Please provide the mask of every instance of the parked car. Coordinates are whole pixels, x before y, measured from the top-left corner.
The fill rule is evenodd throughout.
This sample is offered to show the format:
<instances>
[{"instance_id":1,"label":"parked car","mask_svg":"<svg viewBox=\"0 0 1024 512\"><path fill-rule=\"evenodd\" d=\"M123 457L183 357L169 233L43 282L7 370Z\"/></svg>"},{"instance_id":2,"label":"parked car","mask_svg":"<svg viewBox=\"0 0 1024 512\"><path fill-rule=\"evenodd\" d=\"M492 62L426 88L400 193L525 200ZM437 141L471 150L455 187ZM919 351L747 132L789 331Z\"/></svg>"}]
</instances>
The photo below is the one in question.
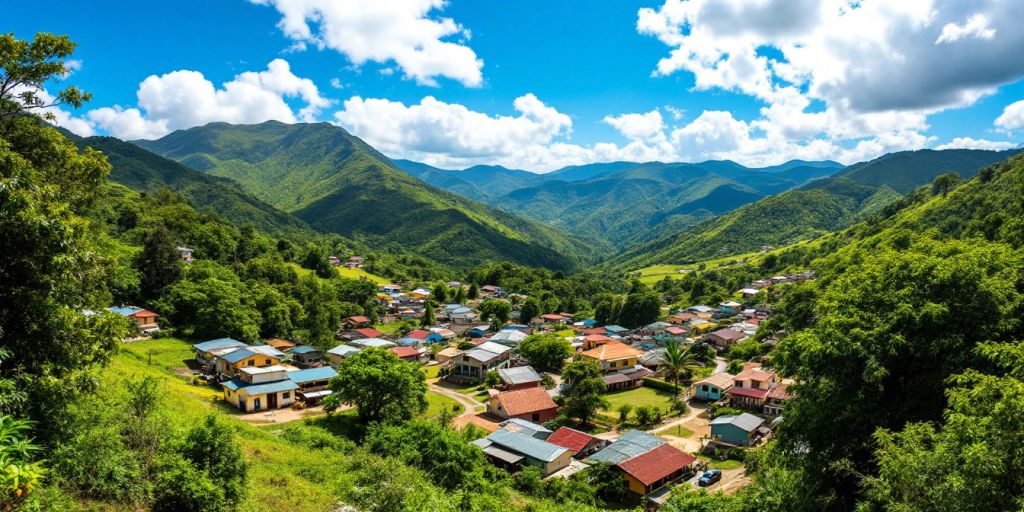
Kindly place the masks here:
<instances>
[{"instance_id":1,"label":"parked car","mask_svg":"<svg viewBox=\"0 0 1024 512\"><path fill-rule=\"evenodd\" d=\"M703 475L699 478L698 483L699 486L704 487L709 486L721 480L722 474L720 470L714 469L712 470L705 471Z\"/></svg>"}]
</instances>

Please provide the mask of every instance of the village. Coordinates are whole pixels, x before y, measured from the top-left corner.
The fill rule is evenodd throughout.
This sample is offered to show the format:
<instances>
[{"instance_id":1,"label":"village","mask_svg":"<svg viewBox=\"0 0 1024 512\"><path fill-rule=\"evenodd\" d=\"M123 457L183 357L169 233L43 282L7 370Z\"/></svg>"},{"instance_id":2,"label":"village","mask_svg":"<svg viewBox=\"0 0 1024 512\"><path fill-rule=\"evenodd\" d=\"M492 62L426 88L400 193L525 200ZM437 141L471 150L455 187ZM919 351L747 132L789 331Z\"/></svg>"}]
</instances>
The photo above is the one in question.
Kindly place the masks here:
<instances>
[{"instance_id":1,"label":"village","mask_svg":"<svg viewBox=\"0 0 1024 512\"><path fill-rule=\"evenodd\" d=\"M814 278L811 272L755 280L734 293L734 298L715 305L698 304L683 308L662 307L662 319L633 329L557 312L524 319L521 314L526 296L492 285L479 286L471 300L434 305L431 288L386 282L378 285L376 300L386 313L375 322L364 314L345 318L336 332L336 346L326 349L276 337L252 344L225 337L196 343L188 377L220 389L220 399L242 420L257 424L287 422L325 413L322 403L332 395L331 383L346 376L337 369L348 358L367 349L383 349L408 364L420 366L427 375L428 394L447 398L455 406L443 413L457 429L471 424L486 436L473 441L496 467L515 473L526 467L538 468L543 479L566 478L595 464L607 464L621 474L627 503L655 511L679 484L733 493L748 483L744 462L745 451L769 441L785 412L790 381L765 366L766 356L739 361L728 357L734 347L757 337L770 346L786 333L758 333L773 311L765 301L772 287ZM559 338L572 349L563 363L583 360L598 367L603 384L603 404L590 421L580 422L566 416L563 394L573 386L556 371L537 371L519 348L530 337ZM159 333L158 313L137 307L117 306L108 309L133 321L138 341ZM479 306L486 301L508 302L508 320L484 319ZM361 268L362 258L355 255L344 261L330 257L332 267ZM676 369L665 352L682 350L691 356ZM183 261L192 262L190 249L178 247ZM446 282L453 290L466 288L464 282Z\"/></svg>"}]
</instances>

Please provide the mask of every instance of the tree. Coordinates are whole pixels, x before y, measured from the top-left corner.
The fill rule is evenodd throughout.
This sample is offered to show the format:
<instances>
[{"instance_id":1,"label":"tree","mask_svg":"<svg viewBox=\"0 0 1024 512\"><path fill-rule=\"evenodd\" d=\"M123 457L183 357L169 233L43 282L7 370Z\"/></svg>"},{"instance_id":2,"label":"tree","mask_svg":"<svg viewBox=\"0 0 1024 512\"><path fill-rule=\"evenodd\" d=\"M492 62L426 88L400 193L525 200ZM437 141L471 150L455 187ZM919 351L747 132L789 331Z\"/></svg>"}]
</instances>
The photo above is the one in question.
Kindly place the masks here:
<instances>
[{"instance_id":1,"label":"tree","mask_svg":"<svg viewBox=\"0 0 1024 512\"><path fill-rule=\"evenodd\" d=\"M41 117L48 121L55 121L56 117L48 108L66 105L77 109L91 99L91 94L80 90L74 86L67 87L57 92L55 98L44 92L44 85L52 79L64 76L70 72L65 60L71 57L77 45L65 35L55 35L47 33L37 33L32 42L16 39L13 34L0 34L0 121L6 121L28 113L42 112Z\"/></svg>"},{"instance_id":2,"label":"tree","mask_svg":"<svg viewBox=\"0 0 1024 512\"><path fill-rule=\"evenodd\" d=\"M154 487L154 501L152 509L155 512L220 512L233 509L236 504L228 501L222 488L205 472L197 468L187 460L175 453L162 459Z\"/></svg>"},{"instance_id":3,"label":"tree","mask_svg":"<svg viewBox=\"0 0 1024 512\"><path fill-rule=\"evenodd\" d=\"M674 395L679 395L679 381L682 379L688 379L692 377L693 373L700 368L695 356L696 344L692 344L685 348L675 339L670 339L667 342L658 364L658 369L663 377L673 383L674 387Z\"/></svg>"},{"instance_id":4,"label":"tree","mask_svg":"<svg viewBox=\"0 0 1024 512\"><path fill-rule=\"evenodd\" d=\"M462 286L457 286L454 297L453 302L457 304L464 304L466 301L466 292Z\"/></svg>"},{"instance_id":5,"label":"tree","mask_svg":"<svg viewBox=\"0 0 1024 512\"><path fill-rule=\"evenodd\" d=\"M485 386L489 388L494 388L498 387L501 383L501 379L497 371L492 370L487 372L484 377L483 381Z\"/></svg>"},{"instance_id":6,"label":"tree","mask_svg":"<svg viewBox=\"0 0 1024 512\"><path fill-rule=\"evenodd\" d=\"M635 328L648 324L657 320L660 314L661 300L657 293L647 290L640 290L628 294L622 305L618 320L619 324L629 328Z\"/></svg>"},{"instance_id":7,"label":"tree","mask_svg":"<svg viewBox=\"0 0 1024 512\"><path fill-rule=\"evenodd\" d=\"M399 458L404 462L427 472L435 483L446 489L454 489L472 484L479 485L483 481L485 460L483 452L475 446L466 442L456 432L431 421L417 420L398 425L377 425L370 428L364 444L369 451L384 456Z\"/></svg>"},{"instance_id":8,"label":"tree","mask_svg":"<svg viewBox=\"0 0 1024 512\"><path fill-rule=\"evenodd\" d=\"M0 246L0 336L8 357L0 362L0 374L17 384L13 387L25 400L0 397L1 413L37 421L37 435L45 440L67 426L66 406L95 385L89 371L107 362L128 330L122 318L110 314L82 315L81 310L102 311L112 300L106 286L110 269L95 242L106 235L90 232L89 223L81 214L92 205L111 166L100 152L87 148L80 151L60 133L31 114L50 102L40 98L40 85L67 72L63 59L69 56L75 45L65 37L39 33L30 44L8 35L0 36ZM76 107L89 96L70 87L59 93L57 100Z\"/></svg>"},{"instance_id":9,"label":"tree","mask_svg":"<svg viewBox=\"0 0 1024 512\"><path fill-rule=\"evenodd\" d=\"M444 304L448 299L448 295L449 291L447 287L444 283L437 283L433 288L432 293L433 291L432 298L439 302L437 303Z\"/></svg>"},{"instance_id":10,"label":"tree","mask_svg":"<svg viewBox=\"0 0 1024 512\"><path fill-rule=\"evenodd\" d=\"M431 301L428 299L425 304L421 321L421 326L426 326L433 325L436 321L434 312L434 308Z\"/></svg>"},{"instance_id":11,"label":"tree","mask_svg":"<svg viewBox=\"0 0 1024 512\"><path fill-rule=\"evenodd\" d=\"M241 447L235 439L233 428L219 420L215 414L208 414L203 423L192 428L188 433L180 450L183 457L188 460L198 469L206 473L207 477L221 489L228 503L237 504L245 494L248 465L242 454Z\"/></svg>"},{"instance_id":12,"label":"tree","mask_svg":"<svg viewBox=\"0 0 1024 512\"><path fill-rule=\"evenodd\" d=\"M640 429L649 429L662 421L663 412L658 407L650 405L645 405L636 408L634 418L635 416L635 422Z\"/></svg>"},{"instance_id":13,"label":"tree","mask_svg":"<svg viewBox=\"0 0 1024 512\"><path fill-rule=\"evenodd\" d=\"M613 296L602 298L596 305L594 315L597 322L603 325L610 325L615 324L618 320L621 307L621 300Z\"/></svg>"},{"instance_id":14,"label":"tree","mask_svg":"<svg viewBox=\"0 0 1024 512\"><path fill-rule=\"evenodd\" d=\"M618 409L619 417L619 425L621 426L627 424L629 421L630 415L633 410L633 406L629 403L625 403L620 405Z\"/></svg>"},{"instance_id":15,"label":"tree","mask_svg":"<svg viewBox=\"0 0 1024 512\"><path fill-rule=\"evenodd\" d=\"M29 439L28 434L32 427L31 422L0 415L0 460L3 464L0 469L0 506L7 510L17 510L24 504L41 481L44 473L41 463L34 461L36 453L42 450Z\"/></svg>"},{"instance_id":16,"label":"tree","mask_svg":"<svg viewBox=\"0 0 1024 512\"><path fill-rule=\"evenodd\" d=\"M161 298L169 287L181 279L184 273L183 262L174 242L169 233L163 226L159 226L148 235L144 242L142 251L138 254L134 262L134 267L141 273L141 292L144 299L150 301Z\"/></svg>"},{"instance_id":17,"label":"tree","mask_svg":"<svg viewBox=\"0 0 1024 512\"><path fill-rule=\"evenodd\" d=\"M530 364L536 371L558 373L562 368L566 359L570 357L572 353L571 345L555 333L547 334L537 334L529 336L522 341L519 348L520 354L528 360Z\"/></svg>"},{"instance_id":18,"label":"tree","mask_svg":"<svg viewBox=\"0 0 1024 512\"><path fill-rule=\"evenodd\" d=\"M511 318L511 305L508 301L500 299L487 299L480 304L479 309L481 315L480 318L485 321L492 320L500 325L505 323Z\"/></svg>"},{"instance_id":19,"label":"tree","mask_svg":"<svg viewBox=\"0 0 1024 512\"><path fill-rule=\"evenodd\" d=\"M312 243L307 246L305 254L302 261L302 266L314 271L316 275L322 278L327 278L336 277L337 275L330 263L328 259L328 255L326 249L321 246Z\"/></svg>"},{"instance_id":20,"label":"tree","mask_svg":"<svg viewBox=\"0 0 1024 512\"><path fill-rule=\"evenodd\" d=\"M563 382L568 386L563 393L565 404L565 412L568 416L578 418L582 424L587 425L598 409L607 407L608 403L603 395L607 391L600 367L595 362L587 360L579 360L566 365L562 373Z\"/></svg>"},{"instance_id":21,"label":"tree","mask_svg":"<svg viewBox=\"0 0 1024 512\"><path fill-rule=\"evenodd\" d=\"M529 324L531 320L541 315L542 314L540 301L534 298L528 298L523 304L520 309L520 315L519 319L521 324Z\"/></svg>"},{"instance_id":22,"label":"tree","mask_svg":"<svg viewBox=\"0 0 1024 512\"><path fill-rule=\"evenodd\" d=\"M342 402L354 405L357 409L361 423L406 421L427 409L425 394L427 389L423 372L415 365L404 362L388 351L376 348L368 348L342 361L337 373L344 376L332 380L331 388Z\"/></svg>"},{"instance_id":23,"label":"tree","mask_svg":"<svg viewBox=\"0 0 1024 512\"><path fill-rule=\"evenodd\" d=\"M479 293L479 289L476 283L472 282L468 288L467 297L472 300L477 298Z\"/></svg>"},{"instance_id":24,"label":"tree","mask_svg":"<svg viewBox=\"0 0 1024 512\"><path fill-rule=\"evenodd\" d=\"M955 171L939 175L934 180L932 186L932 194L945 196L960 183L961 179L959 173Z\"/></svg>"}]
</instances>

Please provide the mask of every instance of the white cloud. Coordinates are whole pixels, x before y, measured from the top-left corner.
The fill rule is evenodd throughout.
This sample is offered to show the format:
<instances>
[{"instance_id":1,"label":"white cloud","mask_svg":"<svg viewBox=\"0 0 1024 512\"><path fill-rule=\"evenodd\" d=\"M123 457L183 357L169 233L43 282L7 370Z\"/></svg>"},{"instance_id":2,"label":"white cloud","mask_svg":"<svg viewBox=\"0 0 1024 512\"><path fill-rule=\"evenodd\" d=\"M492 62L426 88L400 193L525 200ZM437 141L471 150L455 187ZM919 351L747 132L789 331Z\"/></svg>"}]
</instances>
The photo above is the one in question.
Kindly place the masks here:
<instances>
[{"instance_id":1,"label":"white cloud","mask_svg":"<svg viewBox=\"0 0 1024 512\"><path fill-rule=\"evenodd\" d=\"M1024 99L1011 104L1006 107L1003 112L995 121L995 125L1000 128L1007 130L1012 130L1024 127Z\"/></svg>"},{"instance_id":2,"label":"white cloud","mask_svg":"<svg viewBox=\"0 0 1024 512\"><path fill-rule=\"evenodd\" d=\"M293 40L335 50L345 55L357 66L369 61L385 64L392 61L400 67L406 77L426 85L436 85L436 77L447 77L472 88L482 85L482 62L471 48L461 42L471 38L470 32L452 19L431 15L445 7L445 0L251 0L255 4L274 6L283 17L278 25L285 35Z\"/></svg>"},{"instance_id":3,"label":"white cloud","mask_svg":"<svg viewBox=\"0 0 1024 512\"><path fill-rule=\"evenodd\" d=\"M988 17L982 14L976 14L972 16L962 25L954 23L949 23L944 26L940 35L934 44L951 43L961 40L966 37L971 37L990 40L994 38L996 34L996 29L990 28Z\"/></svg>"},{"instance_id":4,"label":"white cloud","mask_svg":"<svg viewBox=\"0 0 1024 512\"><path fill-rule=\"evenodd\" d=\"M1015 144L1003 141L993 141L982 139L976 139L969 137L956 137L950 142L936 147L937 150L954 149L976 149L1000 151L1015 148Z\"/></svg>"},{"instance_id":5,"label":"white cloud","mask_svg":"<svg viewBox=\"0 0 1024 512\"><path fill-rule=\"evenodd\" d=\"M644 141L662 138L663 134L663 120L660 112L656 109L649 112L641 114L632 113L615 116L608 115L602 120L616 129L627 139Z\"/></svg>"},{"instance_id":6,"label":"white cloud","mask_svg":"<svg viewBox=\"0 0 1024 512\"><path fill-rule=\"evenodd\" d=\"M107 107L88 111L87 118L94 125L115 136L124 139L157 138L175 130L201 125L216 121L245 124L274 120L285 122L313 121L322 109L330 105L331 101L321 96L317 87L311 80L299 77L292 73L289 65L284 59L275 59L269 63L266 71L241 73L218 89L198 71L180 70L157 76L152 74L142 82L137 90L138 108ZM287 102L287 98L297 98L304 104L296 113Z\"/></svg>"}]
</instances>

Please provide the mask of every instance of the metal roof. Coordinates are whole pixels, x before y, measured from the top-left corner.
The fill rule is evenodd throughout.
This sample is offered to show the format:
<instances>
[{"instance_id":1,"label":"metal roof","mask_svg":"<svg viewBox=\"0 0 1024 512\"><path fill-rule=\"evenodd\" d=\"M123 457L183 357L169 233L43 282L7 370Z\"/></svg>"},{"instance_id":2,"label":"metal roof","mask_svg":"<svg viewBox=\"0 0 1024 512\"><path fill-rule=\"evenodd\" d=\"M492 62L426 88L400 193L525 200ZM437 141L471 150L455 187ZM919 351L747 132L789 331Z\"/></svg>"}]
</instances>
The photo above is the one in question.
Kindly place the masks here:
<instances>
[{"instance_id":1,"label":"metal roof","mask_svg":"<svg viewBox=\"0 0 1024 512\"><path fill-rule=\"evenodd\" d=\"M225 387L233 391L243 391L250 396L260 395L285 391L289 391L298 389L298 385L294 382L290 380L283 380L266 383L250 384L236 378L221 384Z\"/></svg>"},{"instance_id":2,"label":"metal roof","mask_svg":"<svg viewBox=\"0 0 1024 512\"><path fill-rule=\"evenodd\" d=\"M315 352L322 352L319 348L307 345L299 345L289 350L290 353L295 354L303 354Z\"/></svg>"},{"instance_id":3,"label":"metal roof","mask_svg":"<svg viewBox=\"0 0 1024 512\"><path fill-rule=\"evenodd\" d=\"M746 432L752 432L764 423L764 419L749 413L743 413L739 415L720 416L710 421L710 425L719 425L730 424L739 428Z\"/></svg>"},{"instance_id":4,"label":"metal roof","mask_svg":"<svg viewBox=\"0 0 1024 512\"><path fill-rule=\"evenodd\" d=\"M378 338L365 338L367 339L354 340L349 343L356 345L367 347L375 347L384 348L396 346L393 342Z\"/></svg>"},{"instance_id":5,"label":"metal roof","mask_svg":"<svg viewBox=\"0 0 1024 512\"><path fill-rule=\"evenodd\" d=\"M327 351L328 354L332 354L344 357L359 352L358 348L347 345L342 344L335 347Z\"/></svg>"},{"instance_id":6,"label":"metal roof","mask_svg":"<svg viewBox=\"0 0 1024 512\"><path fill-rule=\"evenodd\" d=\"M213 350L236 347L247 347L247 344L243 342L229 338L221 338L199 343L193 345L194 349L201 352L207 352Z\"/></svg>"},{"instance_id":7,"label":"metal roof","mask_svg":"<svg viewBox=\"0 0 1024 512\"><path fill-rule=\"evenodd\" d=\"M505 368L497 370L499 376L505 384L514 385L533 382L538 382L542 379L537 372L530 366L519 366L521 367Z\"/></svg>"},{"instance_id":8,"label":"metal roof","mask_svg":"<svg viewBox=\"0 0 1024 512\"><path fill-rule=\"evenodd\" d=\"M511 464L516 464L522 461L525 457L502 449L493 445L483 448L484 453L488 455L496 458Z\"/></svg>"},{"instance_id":9,"label":"metal roof","mask_svg":"<svg viewBox=\"0 0 1024 512\"><path fill-rule=\"evenodd\" d=\"M503 449L522 454L536 460L547 462L553 461L570 450L519 432L515 432L504 429L499 429L486 438Z\"/></svg>"},{"instance_id":10,"label":"metal roof","mask_svg":"<svg viewBox=\"0 0 1024 512\"><path fill-rule=\"evenodd\" d=\"M646 453L665 443L665 441L656 436L637 430L630 430L623 434L609 445L595 454L589 456L589 460L597 462L607 462L613 464L618 464L636 456Z\"/></svg>"},{"instance_id":11,"label":"metal roof","mask_svg":"<svg viewBox=\"0 0 1024 512\"><path fill-rule=\"evenodd\" d=\"M332 379L333 378L338 376L338 374L331 366L323 366L325 367L314 368L288 372L287 377L294 382L301 383Z\"/></svg>"},{"instance_id":12,"label":"metal roof","mask_svg":"<svg viewBox=\"0 0 1024 512\"><path fill-rule=\"evenodd\" d=\"M249 349L252 347L246 347L237 349L222 355L220 357L226 361L233 364L243 360L247 358L259 354L256 352Z\"/></svg>"}]
</instances>

